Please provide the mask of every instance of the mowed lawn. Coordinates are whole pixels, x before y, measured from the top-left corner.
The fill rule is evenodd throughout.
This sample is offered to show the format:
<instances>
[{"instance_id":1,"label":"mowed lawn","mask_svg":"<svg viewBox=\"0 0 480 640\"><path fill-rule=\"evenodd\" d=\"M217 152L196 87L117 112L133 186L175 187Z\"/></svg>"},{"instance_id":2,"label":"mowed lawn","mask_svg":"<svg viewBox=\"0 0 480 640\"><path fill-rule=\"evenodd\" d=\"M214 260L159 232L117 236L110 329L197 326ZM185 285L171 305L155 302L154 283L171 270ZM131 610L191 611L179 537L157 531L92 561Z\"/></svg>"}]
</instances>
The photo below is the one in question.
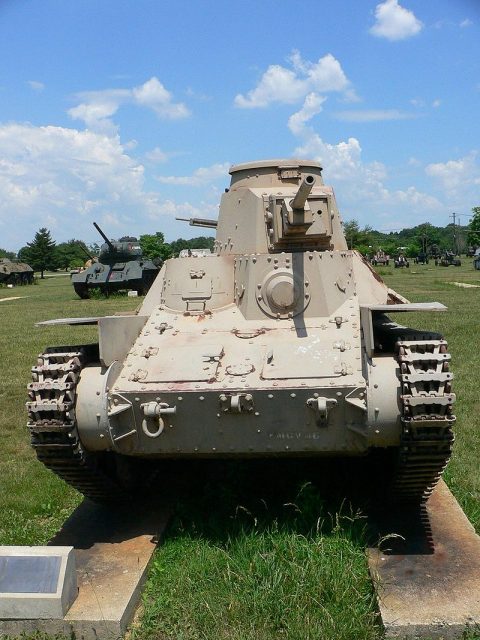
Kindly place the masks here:
<instances>
[{"instance_id":1,"label":"mowed lawn","mask_svg":"<svg viewBox=\"0 0 480 640\"><path fill-rule=\"evenodd\" d=\"M133 638L260 640L287 639L374 639L382 637L365 558L365 547L369 536L366 518L358 505L323 492L301 465L285 466L282 474L270 466L231 464L218 467L184 490L171 524L157 552L144 595L142 616L132 631ZM26 425L25 391L36 356L47 345L78 344L95 341L97 331L92 327L34 328L35 321L60 317L103 315L135 308L140 300L126 297L85 300L76 298L67 276L56 276L29 287L0 290L0 300L14 296L26 297L0 302L0 437L0 544L41 544L47 541L82 498L42 466L31 451ZM480 425L477 383L480 368L477 326L480 312L480 289L457 288L452 282L480 283L480 272L475 272L469 259L459 268L412 264L409 270L388 268L380 270L389 285L413 301L441 301L450 308L447 313L401 314L396 319L411 326L441 331L449 342L455 379L457 425L454 455L444 477L475 527L480 531L480 480L479 475ZM159 483L157 490L168 494L169 486ZM473 630L466 637L479 638Z\"/></svg>"}]
</instances>

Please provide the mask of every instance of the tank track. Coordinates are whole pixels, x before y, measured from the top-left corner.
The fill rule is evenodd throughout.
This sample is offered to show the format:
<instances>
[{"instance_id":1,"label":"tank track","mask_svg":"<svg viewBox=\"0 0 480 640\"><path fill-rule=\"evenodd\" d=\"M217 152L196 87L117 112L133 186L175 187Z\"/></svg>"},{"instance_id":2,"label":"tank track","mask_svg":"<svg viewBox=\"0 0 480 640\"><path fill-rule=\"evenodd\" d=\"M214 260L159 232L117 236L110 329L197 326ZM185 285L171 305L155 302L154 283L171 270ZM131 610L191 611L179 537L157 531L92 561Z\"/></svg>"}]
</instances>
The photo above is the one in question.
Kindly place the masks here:
<instances>
[{"instance_id":1,"label":"tank track","mask_svg":"<svg viewBox=\"0 0 480 640\"><path fill-rule=\"evenodd\" d=\"M35 451L38 459L49 469L89 498L98 502L118 502L125 501L125 491L108 472L108 460L105 454L93 454L85 451L79 437L75 415L75 407L78 383L82 368L88 363L98 360L98 345L85 345L73 347L53 347L40 354L36 366L32 367L32 381L27 387L30 400L27 404L29 419L27 424L31 437L31 444Z\"/></svg>"},{"instance_id":2,"label":"tank track","mask_svg":"<svg viewBox=\"0 0 480 640\"><path fill-rule=\"evenodd\" d=\"M456 418L452 413L452 408L456 395L450 392L453 375L449 370L450 355L447 350L447 341L440 339L428 339L425 334L408 328L405 332L407 339L398 339L394 348L399 366L402 431L397 469L391 490L393 501L403 503L420 503L426 501L432 492L450 458L454 439L452 428Z\"/></svg>"}]
</instances>

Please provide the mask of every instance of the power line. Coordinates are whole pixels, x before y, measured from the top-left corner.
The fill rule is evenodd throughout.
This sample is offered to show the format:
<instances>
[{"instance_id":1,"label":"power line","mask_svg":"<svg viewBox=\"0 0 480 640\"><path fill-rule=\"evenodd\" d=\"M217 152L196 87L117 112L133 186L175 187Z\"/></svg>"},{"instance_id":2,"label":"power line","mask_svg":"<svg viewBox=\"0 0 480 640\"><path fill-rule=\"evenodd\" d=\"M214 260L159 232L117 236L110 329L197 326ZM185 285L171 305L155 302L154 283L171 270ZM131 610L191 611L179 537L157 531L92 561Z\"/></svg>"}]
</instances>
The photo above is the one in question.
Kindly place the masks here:
<instances>
[{"instance_id":1,"label":"power line","mask_svg":"<svg viewBox=\"0 0 480 640\"><path fill-rule=\"evenodd\" d=\"M456 216L460 215L458 213L457 215L454 211L449 217L453 217L453 241L454 251L456 255L458 253L456 231Z\"/></svg>"}]
</instances>

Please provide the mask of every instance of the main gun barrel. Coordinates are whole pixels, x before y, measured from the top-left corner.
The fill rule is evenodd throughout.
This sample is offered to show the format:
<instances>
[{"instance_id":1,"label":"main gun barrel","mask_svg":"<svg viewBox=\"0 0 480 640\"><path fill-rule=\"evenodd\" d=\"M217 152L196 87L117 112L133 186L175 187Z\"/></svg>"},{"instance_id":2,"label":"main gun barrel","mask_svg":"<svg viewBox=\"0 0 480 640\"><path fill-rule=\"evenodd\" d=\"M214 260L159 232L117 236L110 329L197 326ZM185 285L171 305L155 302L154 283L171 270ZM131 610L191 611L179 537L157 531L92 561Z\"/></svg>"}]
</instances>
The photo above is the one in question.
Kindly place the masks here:
<instances>
[{"instance_id":1,"label":"main gun barrel","mask_svg":"<svg viewBox=\"0 0 480 640\"><path fill-rule=\"evenodd\" d=\"M96 222L93 222L93 224L104 240L109 247L110 250L114 252L115 248L111 242Z\"/></svg>"},{"instance_id":2,"label":"main gun barrel","mask_svg":"<svg viewBox=\"0 0 480 640\"><path fill-rule=\"evenodd\" d=\"M308 197L315 183L315 176L311 175L307 175L301 183L295 196L291 202L292 209L301 209L303 210Z\"/></svg>"},{"instance_id":3,"label":"main gun barrel","mask_svg":"<svg viewBox=\"0 0 480 640\"><path fill-rule=\"evenodd\" d=\"M211 228L216 228L218 223L217 224L217 220L200 218L190 218L176 217L176 220L189 222L190 226L197 226Z\"/></svg>"}]
</instances>

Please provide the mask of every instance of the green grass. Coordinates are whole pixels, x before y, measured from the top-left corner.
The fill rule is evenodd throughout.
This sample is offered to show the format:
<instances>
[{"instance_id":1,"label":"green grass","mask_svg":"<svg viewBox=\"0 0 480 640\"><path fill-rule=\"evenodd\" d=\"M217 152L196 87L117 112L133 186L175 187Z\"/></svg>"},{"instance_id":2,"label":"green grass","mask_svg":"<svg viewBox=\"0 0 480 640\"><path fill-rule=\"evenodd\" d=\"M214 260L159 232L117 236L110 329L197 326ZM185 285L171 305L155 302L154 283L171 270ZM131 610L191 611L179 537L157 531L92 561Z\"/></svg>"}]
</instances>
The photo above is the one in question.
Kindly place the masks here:
<instances>
[{"instance_id":1,"label":"green grass","mask_svg":"<svg viewBox=\"0 0 480 640\"><path fill-rule=\"evenodd\" d=\"M295 639L381 639L382 635L364 552L370 536L361 508L354 500L342 500L341 484L336 493L325 489L338 481L338 469L328 470L319 481L309 465L272 465L231 463L218 465L186 487L154 561L144 595L142 616L131 632L134 640L147 640L164 637L173 640L267 640L275 638ZM0 298L27 295L24 299L0 302L0 432L3 440L0 450L0 544L43 544L82 498L36 462L26 429L25 390L36 355L47 345L93 342L97 333L94 327L33 328L34 321L58 317L103 315L136 307L138 300L122 297L81 301L76 297L67 278L58 277L39 282L38 286L0 290ZM438 300L450 307L447 313L398 314L396 319L411 326L441 331L449 342L455 379L457 425L454 454L444 477L474 525L480 531L480 480L477 468L480 449L480 411L477 387L478 371L478 320L480 312L480 290L454 287L453 281L480 283L480 272L475 272L468 259L461 268L412 265L409 270L382 269L388 284L413 301ZM465 638L480 638L473 630ZM168 493L169 487L162 484L158 490Z\"/></svg>"},{"instance_id":2,"label":"green grass","mask_svg":"<svg viewBox=\"0 0 480 640\"><path fill-rule=\"evenodd\" d=\"M0 301L0 432L2 439L0 451L0 544L43 544L52 536L75 506L81 502L81 496L38 463L29 444L29 435L26 427L27 417L25 408L27 383L31 381L30 368L35 364L37 355L48 345L77 344L96 341L96 327L62 327L34 328L34 322L61 317L94 316L134 308L139 301L125 296L107 299L81 300L75 295L68 276L57 276L38 281L38 285L10 288L0 287L0 300L21 295L21 299Z\"/></svg>"}]
</instances>

